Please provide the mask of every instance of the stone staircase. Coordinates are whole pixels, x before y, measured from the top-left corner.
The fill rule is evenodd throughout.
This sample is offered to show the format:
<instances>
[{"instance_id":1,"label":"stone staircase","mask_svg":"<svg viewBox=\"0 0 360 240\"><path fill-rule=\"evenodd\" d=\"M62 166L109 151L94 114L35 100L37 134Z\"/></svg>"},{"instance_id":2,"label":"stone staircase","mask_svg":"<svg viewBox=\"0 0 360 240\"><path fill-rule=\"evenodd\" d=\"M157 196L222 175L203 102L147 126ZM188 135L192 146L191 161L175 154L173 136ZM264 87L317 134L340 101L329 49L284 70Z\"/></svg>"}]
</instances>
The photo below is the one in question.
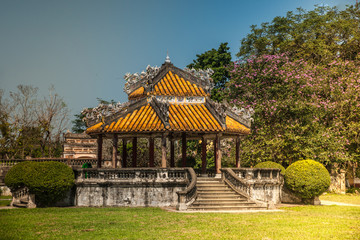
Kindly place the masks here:
<instances>
[{"instance_id":1,"label":"stone staircase","mask_svg":"<svg viewBox=\"0 0 360 240\"><path fill-rule=\"evenodd\" d=\"M29 201L28 197L22 197L24 198L20 198L20 202L15 202L13 203L13 207L23 208L27 208L29 203Z\"/></svg>"},{"instance_id":2,"label":"stone staircase","mask_svg":"<svg viewBox=\"0 0 360 240\"><path fill-rule=\"evenodd\" d=\"M265 210L267 207L262 207L253 202L248 201L247 198L239 194L226 185L225 183L221 182L221 179L211 178L197 177L197 189L198 195L196 201L191 205L188 208L189 211L229 211L252 210Z\"/></svg>"}]
</instances>

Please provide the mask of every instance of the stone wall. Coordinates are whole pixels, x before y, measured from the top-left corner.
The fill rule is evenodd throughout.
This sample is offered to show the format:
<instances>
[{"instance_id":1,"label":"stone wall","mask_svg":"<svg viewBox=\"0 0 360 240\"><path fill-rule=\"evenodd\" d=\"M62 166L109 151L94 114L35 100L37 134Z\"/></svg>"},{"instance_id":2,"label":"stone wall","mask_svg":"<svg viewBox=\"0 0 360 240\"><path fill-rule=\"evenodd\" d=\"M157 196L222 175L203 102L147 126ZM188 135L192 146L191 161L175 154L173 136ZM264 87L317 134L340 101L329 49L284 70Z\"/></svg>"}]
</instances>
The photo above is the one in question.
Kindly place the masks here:
<instances>
[{"instance_id":1,"label":"stone wall","mask_svg":"<svg viewBox=\"0 0 360 240\"><path fill-rule=\"evenodd\" d=\"M75 206L144 206L161 207L170 206L175 207L178 203L178 197L177 192L182 191L186 188L189 183L189 174L186 168L160 169L138 168L134 169L86 169L76 170L76 177Z\"/></svg>"},{"instance_id":2,"label":"stone wall","mask_svg":"<svg viewBox=\"0 0 360 240\"><path fill-rule=\"evenodd\" d=\"M178 197L176 193L185 189L187 183L154 183L150 182L145 184L127 183L116 183L106 182L104 183L85 183L77 184L76 188L75 201L75 206L132 206L157 207L176 206L178 201Z\"/></svg>"}]
</instances>

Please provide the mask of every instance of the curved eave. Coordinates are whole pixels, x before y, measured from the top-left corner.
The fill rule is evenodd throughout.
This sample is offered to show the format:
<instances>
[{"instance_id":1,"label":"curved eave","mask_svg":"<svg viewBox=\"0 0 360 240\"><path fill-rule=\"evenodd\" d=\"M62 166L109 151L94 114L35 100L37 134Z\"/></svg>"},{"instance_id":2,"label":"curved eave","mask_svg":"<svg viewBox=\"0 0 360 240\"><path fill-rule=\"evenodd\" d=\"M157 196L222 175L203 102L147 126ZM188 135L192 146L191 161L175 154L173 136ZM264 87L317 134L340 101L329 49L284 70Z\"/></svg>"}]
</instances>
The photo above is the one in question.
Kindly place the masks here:
<instances>
[{"instance_id":1,"label":"curved eave","mask_svg":"<svg viewBox=\"0 0 360 240\"><path fill-rule=\"evenodd\" d=\"M250 134L250 129L234 119L228 116L226 116L226 132L231 133L247 135Z\"/></svg>"}]
</instances>

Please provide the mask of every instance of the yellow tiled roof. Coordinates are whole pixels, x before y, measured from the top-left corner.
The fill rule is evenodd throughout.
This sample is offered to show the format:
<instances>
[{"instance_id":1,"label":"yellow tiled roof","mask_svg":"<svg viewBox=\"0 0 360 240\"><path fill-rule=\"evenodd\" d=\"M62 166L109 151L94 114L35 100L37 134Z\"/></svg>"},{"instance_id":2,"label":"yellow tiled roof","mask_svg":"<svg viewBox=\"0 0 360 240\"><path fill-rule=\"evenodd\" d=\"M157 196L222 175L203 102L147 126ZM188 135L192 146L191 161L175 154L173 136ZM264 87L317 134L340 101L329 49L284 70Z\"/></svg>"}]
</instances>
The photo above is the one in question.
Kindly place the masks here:
<instances>
[{"instance_id":1,"label":"yellow tiled roof","mask_svg":"<svg viewBox=\"0 0 360 240\"><path fill-rule=\"evenodd\" d=\"M135 110L131 113L128 114L124 117L122 117L112 122L104 127L104 132L128 132L159 131L165 129L164 125L152 107L148 104L143 106L139 109Z\"/></svg>"},{"instance_id":2,"label":"yellow tiled roof","mask_svg":"<svg viewBox=\"0 0 360 240\"><path fill-rule=\"evenodd\" d=\"M226 116L226 129L220 124L205 105L206 104L169 104L169 127L167 128L169 131L206 132L222 132L224 131L234 133L249 134L251 130L229 116ZM125 116L117 119L105 125L102 121L87 129L87 133L104 132L144 132L163 131L166 129L164 124L150 103L147 104L129 113Z\"/></svg>"},{"instance_id":3,"label":"yellow tiled roof","mask_svg":"<svg viewBox=\"0 0 360 240\"><path fill-rule=\"evenodd\" d=\"M204 104L172 104L169 108L169 119L170 129L176 131L219 131L223 130L223 129L216 119L212 115Z\"/></svg>"},{"instance_id":4,"label":"yellow tiled roof","mask_svg":"<svg viewBox=\"0 0 360 240\"><path fill-rule=\"evenodd\" d=\"M234 119L228 116L226 116L226 121L227 131L232 132L247 134L250 134L250 129L246 127L245 126Z\"/></svg>"},{"instance_id":5,"label":"yellow tiled roof","mask_svg":"<svg viewBox=\"0 0 360 240\"><path fill-rule=\"evenodd\" d=\"M154 90L149 94L154 95L161 95L182 96L209 96L202 88L195 85L187 81L182 78L180 78L177 74L173 74L170 70L154 87Z\"/></svg>"},{"instance_id":6,"label":"yellow tiled roof","mask_svg":"<svg viewBox=\"0 0 360 240\"><path fill-rule=\"evenodd\" d=\"M131 100L136 99L140 97L144 96L144 89L145 91L144 87L141 87L137 89L130 94L128 95L128 99Z\"/></svg>"},{"instance_id":7,"label":"yellow tiled roof","mask_svg":"<svg viewBox=\"0 0 360 240\"><path fill-rule=\"evenodd\" d=\"M101 122L98 123L88 128L87 129L86 131L87 133L94 132L101 130L101 126L104 124Z\"/></svg>"}]
</instances>

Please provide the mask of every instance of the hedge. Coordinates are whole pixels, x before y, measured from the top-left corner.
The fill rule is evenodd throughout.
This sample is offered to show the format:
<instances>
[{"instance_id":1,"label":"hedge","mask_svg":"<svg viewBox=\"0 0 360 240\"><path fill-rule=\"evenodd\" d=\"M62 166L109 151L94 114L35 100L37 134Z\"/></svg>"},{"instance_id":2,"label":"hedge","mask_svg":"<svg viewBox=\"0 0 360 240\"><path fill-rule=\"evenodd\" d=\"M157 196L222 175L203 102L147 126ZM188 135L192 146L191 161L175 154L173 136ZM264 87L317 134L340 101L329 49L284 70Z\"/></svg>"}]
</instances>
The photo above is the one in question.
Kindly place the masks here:
<instances>
[{"instance_id":1,"label":"hedge","mask_svg":"<svg viewBox=\"0 0 360 240\"><path fill-rule=\"evenodd\" d=\"M285 175L285 168L281 165L277 163L270 161L266 161L264 162L259 163L253 167L256 168L270 168L281 169L281 174Z\"/></svg>"},{"instance_id":2,"label":"hedge","mask_svg":"<svg viewBox=\"0 0 360 240\"><path fill-rule=\"evenodd\" d=\"M20 163L11 168L5 178L5 183L12 191L24 186L25 186L29 189L30 193L35 194L36 204L40 206L45 206L50 205L62 199L64 196L71 188L74 184L74 174L72 169L63 163L49 161L47 162L34 162L27 164Z\"/></svg>"},{"instance_id":3,"label":"hedge","mask_svg":"<svg viewBox=\"0 0 360 240\"><path fill-rule=\"evenodd\" d=\"M292 164L286 169L285 174L285 184L288 189L292 190L295 194L304 199L310 199L320 195L328 189L330 185L330 175L326 168L320 163L313 160L302 160L296 162Z\"/></svg>"}]
</instances>

